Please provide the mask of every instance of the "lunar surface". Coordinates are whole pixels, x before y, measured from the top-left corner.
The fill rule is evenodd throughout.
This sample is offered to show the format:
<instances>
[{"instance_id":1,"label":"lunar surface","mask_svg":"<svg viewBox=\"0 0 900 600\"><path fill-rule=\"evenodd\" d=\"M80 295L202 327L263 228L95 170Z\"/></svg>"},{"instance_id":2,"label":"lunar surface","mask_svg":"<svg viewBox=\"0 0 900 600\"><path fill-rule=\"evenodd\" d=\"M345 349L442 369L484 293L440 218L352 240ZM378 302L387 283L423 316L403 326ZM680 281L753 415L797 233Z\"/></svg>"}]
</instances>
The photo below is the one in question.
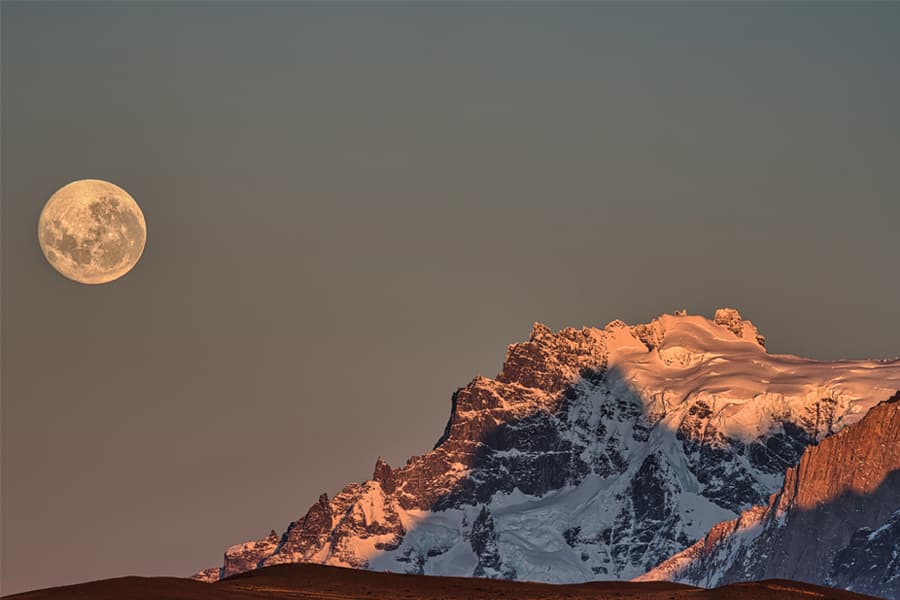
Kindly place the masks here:
<instances>
[{"instance_id":1,"label":"lunar surface","mask_svg":"<svg viewBox=\"0 0 900 600\"><path fill-rule=\"evenodd\" d=\"M141 256L146 242L146 223L140 207L126 191L111 183L100 180L80 180L68 184L54 193L46 203L39 218L38 237L41 248L48 262L65 277L84 284L102 284L120 278L133 268Z\"/></svg>"}]
</instances>

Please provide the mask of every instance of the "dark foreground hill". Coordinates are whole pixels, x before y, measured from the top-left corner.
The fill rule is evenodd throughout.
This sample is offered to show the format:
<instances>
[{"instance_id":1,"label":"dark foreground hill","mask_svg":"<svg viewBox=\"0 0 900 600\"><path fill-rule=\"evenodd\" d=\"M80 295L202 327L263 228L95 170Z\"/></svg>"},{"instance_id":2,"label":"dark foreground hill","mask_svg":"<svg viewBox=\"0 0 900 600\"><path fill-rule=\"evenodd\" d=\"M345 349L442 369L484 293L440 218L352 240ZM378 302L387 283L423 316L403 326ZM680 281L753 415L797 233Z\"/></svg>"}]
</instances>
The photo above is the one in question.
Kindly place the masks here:
<instances>
[{"instance_id":1,"label":"dark foreground hill","mask_svg":"<svg viewBox=\"0 0 900 600\"><path fill-rule=\"evenodd\" d=\"M125 577L35 591L4 597L25 600L246 600L254 599L289 600L345 600L349 599L434 600L508 599L523 600L617 600L621 599L648 600L872 600L868 596L801 583L780 580L735 584L710 590L667 582L601 582L561 585L469 578L459 578L381 573L318 565L292 564L254 570L211 584L185 579L166 577Z\"/></svg>"}]
</instances>

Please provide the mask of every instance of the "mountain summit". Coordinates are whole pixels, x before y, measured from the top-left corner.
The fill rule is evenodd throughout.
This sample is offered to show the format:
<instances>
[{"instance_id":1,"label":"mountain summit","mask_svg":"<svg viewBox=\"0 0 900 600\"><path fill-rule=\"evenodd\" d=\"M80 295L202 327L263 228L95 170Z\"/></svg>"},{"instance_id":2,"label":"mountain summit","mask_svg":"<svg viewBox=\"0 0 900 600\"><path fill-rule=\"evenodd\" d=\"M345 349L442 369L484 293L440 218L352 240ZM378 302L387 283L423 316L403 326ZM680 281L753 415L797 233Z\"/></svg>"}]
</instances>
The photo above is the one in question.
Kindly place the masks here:
<instances>
[{"instance_id":1,"label":"mountain summit","mask_svg":"<svg viewBox=\"0 0 900 600\"><path fill-rule=\"evenodd\" d=\"M303 562L412 573L487 577L562 583L637 577L703 538L714 524L732 519L782 489L786 470L796 464L806 448L860 420L868 410L900 389L900 361L818 361L766 352L764 337L734 309L719 309L712 320L679 312L636 327L617 320L602 328L564 329L556 333L536 323L528 340L509 346L502 370L494 379L478 377L453 394L450 418L434 449L394 469L379 458L371 480L347 485L332 499L324 495L283 533L228 548L223 565L194 575L205 582L268 565Z\"/></svg>"}]
</instances>

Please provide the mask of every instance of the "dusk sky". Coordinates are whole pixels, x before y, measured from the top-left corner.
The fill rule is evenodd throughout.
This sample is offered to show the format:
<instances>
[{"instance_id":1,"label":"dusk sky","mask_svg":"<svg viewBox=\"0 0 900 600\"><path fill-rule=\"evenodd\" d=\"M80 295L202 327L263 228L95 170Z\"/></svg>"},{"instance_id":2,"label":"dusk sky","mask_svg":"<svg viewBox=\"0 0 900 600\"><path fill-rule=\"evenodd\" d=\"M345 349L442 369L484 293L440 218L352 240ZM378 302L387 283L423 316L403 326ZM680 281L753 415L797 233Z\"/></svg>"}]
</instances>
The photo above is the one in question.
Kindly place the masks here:
<instances>
[{"instance_id":1,"label":"dusk sky","mask_svg":"<svg viewBox=\"0 0 900 600\"><path fill-rule=\"evenodd\" d=\"M717 306L735 306L768 337L768 350L825 359L894 357L900 354L900 248L900 3L681 4L555 3L67 3L2 3L2 593L129 574L183 576L220 563L224 547L286 528L323 493L369 478L379 454L394 466L433 447L449 415L451 393L478 374L496 375L508 344L526 339L535 320L558 327L643 322L675 309L711 316ZM83 177L108 180L126 189L142 207L149 231L144 255L131 273L110 284L86 287L61 277L42 256L36 233L40 209L57 188Z\"/></svg>"}]
</instances>

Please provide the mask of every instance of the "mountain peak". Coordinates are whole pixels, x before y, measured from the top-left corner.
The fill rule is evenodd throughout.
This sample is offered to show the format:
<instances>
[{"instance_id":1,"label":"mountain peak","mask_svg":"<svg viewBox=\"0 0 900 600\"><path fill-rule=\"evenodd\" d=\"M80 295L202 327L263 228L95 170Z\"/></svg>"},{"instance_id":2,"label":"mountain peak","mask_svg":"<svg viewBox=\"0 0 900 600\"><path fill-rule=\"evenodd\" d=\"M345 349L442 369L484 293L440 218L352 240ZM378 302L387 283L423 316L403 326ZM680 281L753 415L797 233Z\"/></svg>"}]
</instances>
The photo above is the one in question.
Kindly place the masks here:
<instances>
[{"instance_id":1,"label":"mountain peak","mask_svg":"<svg viewBox=\"0 0 900 600\"><path fill-rule=\"evenodd\" d=\"M529 341L534 341L543 338L547 336L552 336L553 334L549 327L539 322L534 322L532 328L529 338Z\"/></svg>"},{"instance_id":2,"label":"mountain peak","mask_svg":"<svg viewBox=\"0 0 900 600\"><path fill-rule=\"evenodd\" d=\"M729 308L721 308L716 310L713 321L718 325L725 327L733 333L739 338L752 339L764 347L765 345L765 337L761 335L752 323L743 319L737 309Z\"/></svg>"},{"instance_id":3,"label":"mountain peak","mask_svg":"<svg viewBox=\"0 0 900 600\"><path fill-rule=\"evenodd\" d=\"M385 493L391 494L394 490L393 472L389 464L379 456L374 467L373 480L374 481L380 484Z\"/></svg>"}]
</instances>

